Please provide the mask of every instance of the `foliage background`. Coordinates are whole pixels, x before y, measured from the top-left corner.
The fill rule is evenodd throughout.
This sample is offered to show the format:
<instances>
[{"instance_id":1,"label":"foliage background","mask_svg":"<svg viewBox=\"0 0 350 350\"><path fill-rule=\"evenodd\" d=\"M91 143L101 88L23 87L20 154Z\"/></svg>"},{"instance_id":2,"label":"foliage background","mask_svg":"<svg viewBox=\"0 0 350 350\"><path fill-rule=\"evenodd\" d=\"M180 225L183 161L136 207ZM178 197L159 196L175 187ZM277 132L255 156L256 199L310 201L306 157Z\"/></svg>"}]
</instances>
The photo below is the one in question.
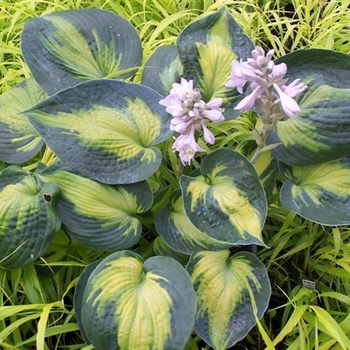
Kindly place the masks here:
<instances>
[{"instance_id":1,"label":"foliage background","mask_svg":"<svg viewBox=\"0 0 350 350\"><path fill-rule=\"evenodd\" d=\"M129 20L139 33L144 49L143 64L159 45L175 43L178 35L185 26L199 17L214 11L225 5L246 33L257 44L267 49L274 48L277 57L301 48L315 48L332 49L349 55L350 49L350 1L288 0L269 1L263 0L227 1L193 0L128 0L124 1L106 0L54 0L50 1L22 0L0 1L0 93L5 91L31 75L23 59L20 48L21 32L25 22L30 18L55 11L90 7L110 10ZM258 255L268 269L274 295L266 316L245 340L236 345L233 349L344 349L339 341L342 336L350 337L350 231L348 227L331 228L312 223L280 206L277 190L270 195L268 217L264 232L264 242L271 248L258 250ZM0 349L86 349L80 336L72 307L74 286L84 266L108 254L89 250L59 233L40 262L20 270L0 270ZM251 132L256 121L255 115L247 114L233 121L228 121L216 126L220 135L217 139L218 146L229 143L238 151L248 153L254 141ZM44 150L29 164L24 164L27 170L33 169L39 161L50 165L52 154ZM209 348L194 339L188 345L187 349ZM315 282L315 290L303 286L303 279ZM136 83L141 81L141 73L132 78ZM0 162L0 171L8 165ZM333 321L341 327L335 329Z\"/></svg>"}]
</instances>

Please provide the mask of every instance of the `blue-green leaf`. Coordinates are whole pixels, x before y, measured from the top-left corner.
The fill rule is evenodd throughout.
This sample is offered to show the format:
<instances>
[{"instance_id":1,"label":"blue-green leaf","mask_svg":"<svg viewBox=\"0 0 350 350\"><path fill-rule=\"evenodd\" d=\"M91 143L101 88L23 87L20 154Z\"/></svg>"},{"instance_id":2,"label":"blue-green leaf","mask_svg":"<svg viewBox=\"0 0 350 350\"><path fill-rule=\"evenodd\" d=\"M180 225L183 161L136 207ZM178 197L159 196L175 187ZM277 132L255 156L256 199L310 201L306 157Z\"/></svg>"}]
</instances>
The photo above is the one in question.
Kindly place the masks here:
<instances>
[{"instance_id":1,"label":"blue-green leaf","mask_svg":"<svg viewBox=\"0 0 350 350\"><path fill-rule=\"evenodd\" d=\"M32 107L39 102L44 100L47 96L41 89L34 79L27 79L18 85L10 89L0 96L0 159L11 164L18 164L23 163L29 160L39 152L43 145L43 140L26 118L21 112Z\"/></svg>"},{"instance_id":2,"label":"blue-green leaf","mask_svg":"<svg viewBox=\"0 0 350 350\"><path fill-rule=\"evenodd\" d=\"M259 175L264 189L267 196L271 194L273 190L276 185L276 181L279 174L278 162L272 155L270 151L267 151L260 154L256 161L254 162L254 166L256 170Z\"/></svg>"},{"instance_id":3,"label":"blue-green leaf","mask_svg":"<svg viewBox=\"0 0 350 350\"><path fill-rule=\"evenodd\" d=\"M139 182L147 178L156 172L162 161L162 154L155 145L165 140L171 135L170 127L170 117L159 103L161 96L153 90L143 85L114 80L95 80L80 84L75 87L61 91L33 108L25 112L30 121L56 155L66 164L83 176L91 178L107 184L123 184Z\"/></svg>"},{"instance_id":4,"label":"blue-green leaf","mask_svg":"<svg viewBox=\"0 0 350 350\"><path fill-rule=\"evenodd\" d=\"M149 210L152 204L152 193L146 181L128 185L111 186L71 173L66 169L55 166L42 172L38 176L45 182L54 182L60 187L62 196L57 206L57 211L61 219L65 229L74 239L87 246L94 249L101 249L109 251L115 251L130 248L138 242L141 236L142 226L140 220L136 217Z\"/></svg>"},{"instance_id":5,"label":"blue-green leaf","mask_svg":"<svg viewBox=\"0 0 350 350\"><path fill-rule=\"evenodd\" d=\"M342 159L303 167L283 167L283 173L288 179L282 186L280 194L281 201L283 205L309 220L326 225L350 225L350 157Z\"/></svg>"},{"instance_id":6,"label":"blue-green leaf","mask_svg":"<svg viewBox=\"0 0 350 350\"><path fill-rule=\"evenodd\" d=\"M185 211L192 224L205 234L217 240L237 245L257 244L264 245L261 233L265 221L267 210L266 196L255 168L245 157L234 151L227 149L219 149L206 156L201 165L201 175L196 177L181 176L180 183Z\"/></svg>"},{"instance_id":7,"label":"blue-green leaf","mask_svg":"<svg viewBox=\"0 0 350 350\"><path fill-rule=\"evenodd\" d=\"M177 261L182 265L184 266L187 264L189 257L188 255L182 254L177 251L170 246L161 236L157 236L159 237L156 237L153 243L153 249L156 255L159 256L165 256L170 257Z\"/></svg>"},{"instance_id":8,"label":"blue-green leaf","mask_svg":"<svg viewBox=\"0 0 350 350\"><path fill-rule=\"evenodd\" d=\"M237 253L231 257L228 250L213 252L206 251L194 253L187 265L187 269L191 276L198 298L198 306L195 329L199 336L215 349L223 349L231 347L238 341L245 337L250 330L256 323L256 317L261 318L267 308L271 292L269 279L265 266L259 261L257 257L247 252Z\"/></svg>"},{"instance_id":9,"label":"blue-green leaf","mask_svg":"<svg viewBox=\"0 0 350 350\"><path fill-rule=\"evenodd\" d=\"M132 252L122 251L113 254L103 260L93 271L88 279L83 296L82 309L82 320L84 331L88 339L96 349L107 349L111 350L126 349L174 350L183 349L187 342L193 329L197 303L191 280L187 272L178 262L168 257L151 257L144 262L140 256Z\"/></svg>"},{"instance_id":10,"label":"blue-green leaf","mask_svg":"<svg viewBox=\"0 0 350 350\"><path fill-rule=\"evenodd\" d=\"M30 174L26 171L21 168L17 165L12 165L7 167L1 172L0 179L0 190L1 190L5 187L10 184L15 184L21 181L27 176Z\"/></svg>"},{"instance_id":11,"label":"blue-green leaf","mask_svg":"<svg viewBox=\"0 0 350 350\"><path fill-rule=\"evenodd\" d=\"M0 265L6 268L20 268L29 264L39 257L46 249L54 235L58 232L61 222L56 212L55 207L60 194L60 190L56 184L52 183L41 185L35 177L30 175L25 176L18 182L12 184L8 184L8 174L5 174L5 180L6 186L1 186L0 197L0 237L1 241L0 250ZM0 175L0 184L2 181L2 175Z\"/></svg>"},{"instance_id":12,"label":"blue-green leaf","mask_svg":"<svg viewBox=\"0 0 350 350\"><path fill-rule=\"evenodd\" d=\"M170 199L170 204L158 211L155 218L155 224L157 231L164 240L174 249L182 253L190 254L194 251L203 250L214 250L228 248L232 246L232 244L216 239L201 231L193 225L187 216L184 209L182 196L180 191L176 191Z\"/></svg>"},{"instance_id":13,"label":"blue-green leaf","mask_svg":"<svg viewBox=\"0 0 350 350\"><path fill-rule=\"evenodd\" d=\"M279 58L277 62L286 62L288 69L287 77L290 81L299 78L309 86L306 92L299 98L301 113L293 118L277 122L275 130L268 135L268 144L283 143L278 147L272 150L273 155L281 161L292 166L306 166L340 158L350 154L350 59L349 55L327 50L313 49L311 50L300 50Z\"/></svg>"},{"instance_id":14,"label":"blue-green leaf","mask_svg":"<svg viewBox=\"0 0 350 350\"><path fill-rule=\"evenodd\" d=\"M227 119L239 115L234 110L234 106L240 96L235 89L224 87L231 72L231 62L236 59L240 58L245 59L250 56L254 46L251 40L243 33L242 29L233 18L226 8L222 9L199 19L190 24L183 30L178 39L179 56L183 66L185 79L193 79L198 86L202 94L204 100L208 101L212 98L223 98L224 115Z\"/></svg>"},{"instance_id":15,"label":"blue-green leaf","mask_svg":"<svg viewBox=\"0 0 350 350\"><path fill-rule=\"evenodd\" d=\"M141 62L142 56L141 42L136 31L127 20L114 13L105 10L93 9L82 9L78 10L60 11L40 17L36 17L26 22L22 35L22 49L25 60L37 82L48 94L52 95L58 91L86 80L105 78L124 78L134 74Z\"/></svg>"},{"instance_id":16,"label":"blue-green leaf","mask_svg":"<svg viewBox=\"0 0 350 350\"><path fill-rule=\"evenodd\" d=\"M78 324L79 324L80 331L86 343L90 343L85 334L83 325L81 315L83 304L83 296L86 285L91 274L96 267L101 261L102 260L97 260L85 267L81 274L80 275L77 283L75 287L74 298L74 308Z\"/></svg>"},{"instance_id":17,"label":"blue-green leaf","mask_svg":"<svg viewBox=\"0 0 350 350\"><path fill-rule=\"evenodd\" d=\"M164 46L158 47L152 55L147 61L143 70L142 77L142 84L146 85L152 88L164 96L169 94L173 83L180 81L180 77L182 74L182 66L179 58L177 46L171 45L166 45Z\"/></svg>"}]
</instances>

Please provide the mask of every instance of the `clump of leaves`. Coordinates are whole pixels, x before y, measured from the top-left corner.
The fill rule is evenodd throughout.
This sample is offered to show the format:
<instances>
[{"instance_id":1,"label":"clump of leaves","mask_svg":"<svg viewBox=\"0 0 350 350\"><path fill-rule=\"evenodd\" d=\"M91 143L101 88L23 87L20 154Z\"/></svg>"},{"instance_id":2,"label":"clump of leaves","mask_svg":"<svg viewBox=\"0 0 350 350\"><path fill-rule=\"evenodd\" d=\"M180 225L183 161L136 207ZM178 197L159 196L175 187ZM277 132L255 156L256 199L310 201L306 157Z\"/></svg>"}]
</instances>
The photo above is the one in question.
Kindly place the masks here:
<instances>
[{"instance_id":1,"label":"clump of leaves","mask_svg":"<svg viewBox=\"0 0 350 350\"><path fill-rule=\"evenodd\" d=\"M37 331L31 326L26 340L21 342L17 324L39 318L36 344L38 349L45 347L45 326L56 311L68 320L72 315L65 305L46 298L50 291L57 295L69 294L79 275L75 296L75 310L80 331L85 341L99 348L142 348L152 343L155 348L179 349L194 343L189 337L194 329L203 340L217 349L229 347L244 337L266 310L270 292L267 270L257 257L247 252L232 254L239 246L254 244L265 246L262 231L274 220L273 216L265 223L267 208L265 191L274 195L276 179L284 181L280 199L285 206L308 219L327 225L348 224L348 169L347 113L349 62L345 55L323 50L301 51L282 57L277 61L288 64L288 79L301 78L310 87L300 100L301 112L296 118L278 121L275 129L266 139L267 145L280 144L266 153L253 165L237 151L250 151L255 147L248 127L256 122L256 113L238 118L233 109L241 96L224 86L231 69L230 60L248 57L254 45L224 8L198 20L183 30L176 46L162 46L148 60L142 59L141 43L136 31L123 19L110 12L90 9L78 12L67 11L54 13L29 21L24 28L22 50L33 77L3 94L1 159L9 163L30 165L8 167L1 174L1 228L3 237L10 243L3 246L1 262L5 268L23 268L23 274L17 270L12 275L25 281L21 286L31 298L30 314L27 319L20 309L4 307L5 317L21 316L13 328L5 321L1 341L12 332L13 339L6 340L20 346L32 343ZM227 125L235 129L235 139L224 125L213 127L219 144L203 149L211 154L196 157L191 166L181 169L171 147L170 117L159 103L181 76L195 81L207 102L212 96L222 98ZM302 305L272 342L258 322L265 343L273 347L283 340L295 320L310 323L310 331L319 320L325 330L329 324L336 333L324 340L347 346L344 327L337 328L333 318L316 307L306 310L312 299L302 299ZM33 263L49 247L44 257L49 267L62 266L55 276L62 278L65 265L78 267L91 262L82 274L77 270L68 278L63 291L47 281L40 283ZM71 322L60 324L53 316L49 334L75 332L79 327ZM4 304L21 302L7 292ZM49 251L53 233L58 233L51 246L57 245L60 249ZM36 281L36 293L31 293L29 281ZM127 82L140 76L143 85ZM341 129L344 137L338 140L332 136ZM287 244L282 233L276 244ZM309 245L302 246L294 246L295 254ZM106 315L113 315L113 322L105 323ZM131 336L141 329L146 336ZM135 329L129 318L140 321ZM286 247L279 245L274 258ZM151 300L162 301L160 310ZM315 63L314 56L320 56L324 59ZM36 161L41 157L48 167ZM330 171L336 180L328 181ZM73 253L73 261L64 261ZM182 15L168 22L180 21ZM291 139L291 129L297 137ZM340 200L345 206L337 207ZM144 65L142 73L137 68Z\"/></svg>"}]
</instances>

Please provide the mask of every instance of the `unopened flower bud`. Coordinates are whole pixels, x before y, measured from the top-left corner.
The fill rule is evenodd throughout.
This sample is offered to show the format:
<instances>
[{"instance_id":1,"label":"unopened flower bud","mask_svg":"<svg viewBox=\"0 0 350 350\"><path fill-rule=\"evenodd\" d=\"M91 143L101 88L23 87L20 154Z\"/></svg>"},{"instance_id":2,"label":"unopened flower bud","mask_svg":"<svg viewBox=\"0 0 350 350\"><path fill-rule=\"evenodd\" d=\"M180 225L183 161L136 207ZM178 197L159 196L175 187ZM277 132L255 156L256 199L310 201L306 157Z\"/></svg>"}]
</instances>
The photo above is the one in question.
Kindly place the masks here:
<instances>
[{"instance_id":1,"label":"unopened flower bud","mask_svg":"<svg viewBox=\"0 0 350 350\"><path fill-rule=\"evenodd\" d=\"M201 94L199 90L195 88L196 89L194 89L190 91L186 92L186 98L194 102L199 102L201 99Z\"/></svg>"}]
</instances>

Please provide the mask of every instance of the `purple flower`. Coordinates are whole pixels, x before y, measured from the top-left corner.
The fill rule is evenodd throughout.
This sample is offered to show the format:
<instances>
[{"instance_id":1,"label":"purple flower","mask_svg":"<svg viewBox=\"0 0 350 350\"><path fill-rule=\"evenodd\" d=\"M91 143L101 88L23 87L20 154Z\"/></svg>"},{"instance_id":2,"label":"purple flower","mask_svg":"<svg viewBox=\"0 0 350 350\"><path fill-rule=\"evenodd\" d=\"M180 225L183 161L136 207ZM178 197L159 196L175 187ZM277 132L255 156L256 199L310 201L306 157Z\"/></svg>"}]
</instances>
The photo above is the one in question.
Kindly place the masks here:
<instances>
[{"instance_id":1,"label":"purple flower","mask_svg":"<svg viewBox=\"0 0 350 350\"><path fill-rule=\"evenodd\" d=\"M254 105L256 101L257 98L261 96L265 89L263 88L259 85L257 85L253 92L247 96L242 100L241 100L235 108L235 110L239 110L243 112L250 110Z\"/></svg>"},{"instance_id":2,"label":"purple flower","mask_svg":"<svg viewBox=\"0 0 350 350\"><path fill-rule=\"evenodd\" d=\"M289 96L285 93L282 90L277 84L274 84L274 87L280 97L276 101L275 99L275 104L280 103L286 115L290 117L294 117L296 115L300 112L300 108L298 104L293 98Z\"/></svg>"},{"instance_id":3,"label":"purple flower","mask_svg":"<svg viewBox=\"0 0 350 350\"><path fill-rule=\"evenodd\" d=\"M215 137L213 133L208 129L204 121L201 124L203 131L204 140L209 144L214 144L215 142Z\"/></svg>"},{"instance_id":4,"label":"purple flower","mask_svg":"<svg viewBox=\"0 0 350 350\"><path fill-rule=\"evenodd\" d=\"M292 83L287 86L285 84L282 88L284 91L284 93L291 97L294 97L298 95L308 87L303 83L299 83L300 79L295 79Z\"/></svg>"},{"instance_id":5,"label":"purple flower","mask_svg":"<svg viewBox=\"0 0 350 350\"><path fill-rule=\"evenodd\" d=\"M234 60L231 65L231 72L230 79L227 81L226 86L236 88L239 93L243 93L243 88L246 83L250 81L253 81L258 78L257 74L255 73L254 68L249 65L248 62L245 62Z\"/></svg>"},{"instance_id":6,"label":"purple flower","mask_svg":"<svg viewBox=\"0 0 350 350\"><path fill-rule=\"evenodd\" d=\"M204 150L199 146L195 140L194 134L194 130L190 130L187 134L182 134L176 138L174 143L173 145L173 149L178 152L179 152L179 156L181 161L183 165L190 164L196 152L203 152Z\"/></svg>"},{"instance_id":7,"label":"purple flower","mask_svg":"<svg viewBox=\"0 0 350 350\"><path fill-rule=\"evenodd\" d=\"M252 58L248 58L247 61L236 60L231 63L232 72L225 86L236 88L239 93L243 94L243 88L246 83L250 83L252 92L237 104L235 109L243 112L251 109L255 106L261 109L264 115L269 122L274 122L273 118L282 119L286 116L293 117L297 115L300 111L300 105L293 99L308 87L298 79L294 80L290 85L286 84L288 79L284 78L287 72L287 67L285 63L275 64L272 58L274 51L270 50L266 55L262 47L256 47L252 52Z\"/></svg>"},{"instance_id":8,"label":"purple flower","mask_svg":"<svg viewBox=\"0 0 350 350\"><path fill-rule=\"evenodd\" d=\"M284 63L280 63L282 64L275 65L268 76L269 81L270 83L273 82L277 83L278 81L282 81L282 80L287 72L287 65Z\"/></svg>"},{"instance_id":9,"label":"purple flower","mask_svg":"<svg viewBox=\"0 0 350 350\"><path fill-rule=\"evenodd\" d=\"M166 107L166 111L173 116L171 122L170 129L180 134L175 140L173 147L174 150L179 152L180 159L183 164L190 163L196 152L204 151L197 143L194 137L195 131L203 130L204 141L212 145L216 141L213 134L207 127L206 123L210 121L216 123L224 120L221 107L222 103L222 98L213 98L207 103L203 101L199 90L193 87L193 81L182 78L180 83L174 83L169 95L158 102Z\"/></svg>"}]
</instances>

